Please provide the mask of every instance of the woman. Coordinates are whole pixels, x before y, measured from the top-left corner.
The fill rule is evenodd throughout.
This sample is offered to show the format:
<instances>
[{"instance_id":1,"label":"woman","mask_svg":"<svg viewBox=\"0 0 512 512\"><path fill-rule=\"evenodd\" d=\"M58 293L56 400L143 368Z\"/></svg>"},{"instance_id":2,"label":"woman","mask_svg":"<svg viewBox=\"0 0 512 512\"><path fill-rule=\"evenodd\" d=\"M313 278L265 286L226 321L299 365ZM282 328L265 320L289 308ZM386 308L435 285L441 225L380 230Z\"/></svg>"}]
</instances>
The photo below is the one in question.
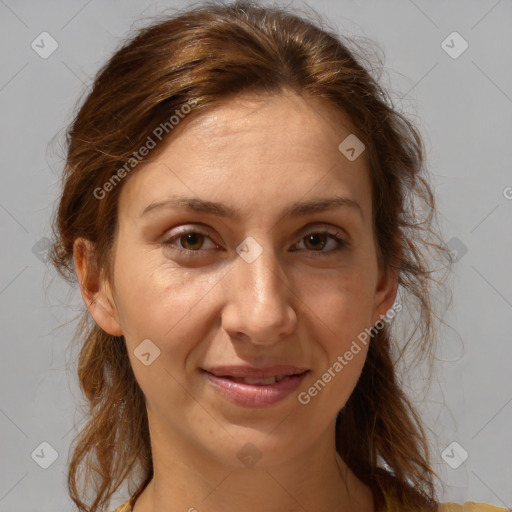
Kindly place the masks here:
<instances>
[{"instance_id":1,"label":"woman","mask_svg":"<svg viewBox=\"0 0 512 512\"><path fill-rule=\"evenodd\" d=\"M340 40L308 21L278 9L239 3L231 5L206 4L142 30L105 64L68 131L68 152L62 196L55 220L54 263L64 276L77 278L88 311L81 328L80 383L90 403L90 419L76 441L68 475L70 495L81 511L101 511L124 482L136 480L134 490L118 512L147 512L159 510L218 511L371 511L452 510L452 504L437 504L425 434L395 375L390 325L404 303L420 306L418 350L428 354L433 340L429 251L445 255L434 226L435 203L424 173L421 139L412 125L392 108L385 93ZM463 510L497 510L493 507L467 505Z\"/></svg>"}]
</instances>

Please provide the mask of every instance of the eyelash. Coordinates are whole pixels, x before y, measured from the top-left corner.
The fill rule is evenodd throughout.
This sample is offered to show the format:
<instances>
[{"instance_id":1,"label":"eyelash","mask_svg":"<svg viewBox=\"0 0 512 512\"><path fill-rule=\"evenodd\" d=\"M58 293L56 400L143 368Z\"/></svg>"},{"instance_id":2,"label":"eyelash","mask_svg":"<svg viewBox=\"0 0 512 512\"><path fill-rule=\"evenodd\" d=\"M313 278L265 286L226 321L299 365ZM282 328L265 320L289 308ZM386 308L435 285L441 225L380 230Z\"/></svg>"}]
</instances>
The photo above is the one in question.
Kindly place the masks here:
<instances>
[{"instance_id":1,"label":"eyelash","mask_svg":"<svg viewBox=\"0 0 512 512\"><path fill-rule=\"evenodd\" d=\"M349 246L349 243L339 236L342 232L338 231L336 233L323 229L325 230L313 231L300 238L300 242L307 236L312 235L327 235L338 244L338 248L328 251L322 251L324 250L316 251L310 250L306 252L313 253L313 257L322 257L331 255L332 253L336 253ZM162 245L169 247L176 251L196 257L201 255L205 250L191 250L175 246L172 242L181 237L190 234L200 234L210 239L215 245L215 241L207 234L197 229L181 232L162 242ZM295 250L291 252L298 252Z\"/></svg>"}]
</instances>

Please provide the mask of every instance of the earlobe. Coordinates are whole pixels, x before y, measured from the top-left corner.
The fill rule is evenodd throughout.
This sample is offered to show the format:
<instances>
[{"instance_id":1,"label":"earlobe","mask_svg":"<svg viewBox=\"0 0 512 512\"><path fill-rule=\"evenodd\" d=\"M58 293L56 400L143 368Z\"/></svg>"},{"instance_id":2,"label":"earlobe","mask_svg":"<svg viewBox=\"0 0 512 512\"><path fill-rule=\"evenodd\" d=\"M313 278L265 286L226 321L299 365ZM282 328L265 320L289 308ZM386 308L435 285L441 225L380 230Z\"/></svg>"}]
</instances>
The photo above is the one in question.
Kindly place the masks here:
<instances>
[{"instance_id":1,"label":"earlobe","mask_svg":"<svg viewBox=\"0 0 512 512\"><path fill-rule=\"evenodd\" d=\"M109 284L105 278L103 272L96 266L94 255L94 244L90 241L83 238L79 238L75 240L73 248L73 255L76 273L81 292L82 298L90 314L100 328L109 334L116 336L122 336L123 332L119 323L118 316L113 297Z\"/></svg>"}]
</instances>

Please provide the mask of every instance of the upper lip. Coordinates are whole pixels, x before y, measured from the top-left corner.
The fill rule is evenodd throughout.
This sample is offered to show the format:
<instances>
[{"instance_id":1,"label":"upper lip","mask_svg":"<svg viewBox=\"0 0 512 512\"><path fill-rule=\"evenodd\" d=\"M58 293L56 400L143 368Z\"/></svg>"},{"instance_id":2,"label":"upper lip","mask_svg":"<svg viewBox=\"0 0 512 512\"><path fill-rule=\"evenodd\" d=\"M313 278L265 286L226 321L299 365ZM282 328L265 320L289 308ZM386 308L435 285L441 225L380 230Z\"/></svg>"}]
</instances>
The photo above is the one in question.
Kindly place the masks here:
<instances>
[{"instance_id":1,"label":"upper lip","mask_svg":"<svg viewBox=\"0 0 512 512\"><path fill-rule=\"evenodd\" d=\"M258 378L262 379L271 377L295 375L304 373L308 369L289 365L276 365L260 368L248 365L239 365L235 366L219 366L207 368L204 368L205 371L219 377L229 377L242 378L246 377L251 378Z\"/></svg>"}]
</instances>

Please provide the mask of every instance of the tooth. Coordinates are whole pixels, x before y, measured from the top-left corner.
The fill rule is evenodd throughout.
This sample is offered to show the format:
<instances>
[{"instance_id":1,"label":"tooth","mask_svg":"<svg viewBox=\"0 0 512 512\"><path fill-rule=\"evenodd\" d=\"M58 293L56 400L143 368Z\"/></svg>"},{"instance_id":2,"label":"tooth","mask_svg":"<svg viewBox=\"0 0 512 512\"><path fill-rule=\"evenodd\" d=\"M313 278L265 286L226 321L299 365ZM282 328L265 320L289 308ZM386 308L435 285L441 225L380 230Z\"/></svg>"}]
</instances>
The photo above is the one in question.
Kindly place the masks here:
<instances>
[{"instance_id":1,"label":"tooth","mask_svg":"<svg viewBox=\"0 0 512 512\"><path fill-rule=\"evenodd\" d=\"M270 378L259 379L245 378L243 379L244 383L254 385L268 385L273 384L277 381L275 377L268 377Z\"/></svg>"}]
</instances>

